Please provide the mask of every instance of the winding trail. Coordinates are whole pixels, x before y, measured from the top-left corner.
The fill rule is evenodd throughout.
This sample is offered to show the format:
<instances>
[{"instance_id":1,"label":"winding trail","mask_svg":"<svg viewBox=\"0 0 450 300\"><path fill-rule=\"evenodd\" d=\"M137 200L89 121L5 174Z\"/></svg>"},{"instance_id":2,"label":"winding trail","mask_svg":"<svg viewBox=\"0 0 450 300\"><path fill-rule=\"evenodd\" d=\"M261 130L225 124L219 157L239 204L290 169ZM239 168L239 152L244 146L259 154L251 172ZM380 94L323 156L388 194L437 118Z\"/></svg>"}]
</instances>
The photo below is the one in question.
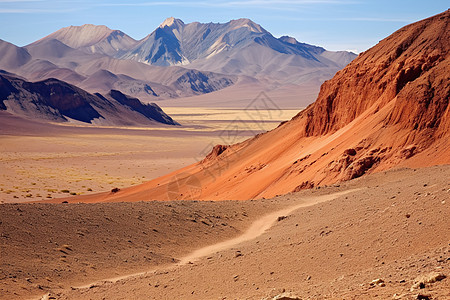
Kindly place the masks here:
<instances>
[{"instance_id":1,"label":"winding trail","mask_svg":"<svg viewBox=\"0 0 450 300\"><path fill-rule=\"evenodd\" d=\"M279 217L286 216L300 208L314 205L323 202L329 201L344 195L357 191L358 189L354 189L326 195L317 196L301 199L302 203L292 206L288 208L276 211L266 215L254 221L250 227L241 235L235 238L224 241L198 249L183 257L178 262L171 265L166 265L146 271L98 281L81 286L73 287L73 289L84 289L104 284L105 283L113 283L127 279L141 277L153 272L163 270L170 270L193 262L201 258L215 253L224 250L231 248L241 243L252 240L263 234L275 224ZM39 299L43 300L48 299L48 295L45 295Z\"/></svg>"},{"instance_id":2,"label":"winding trail","mask_svg":"<svg viewBox=\"0 0 450 300\"><path fill-rule=\"evenodd\" d=\"M197 260L201 258L220 251L228 249L243 242L249 241L254 239L261 235L274 225L273 224L277 221L278 217L287 215L300 208L314 205L322 202L329 201L349 193L356 191L356 189L350 190L336 193L304 199L306 202L291 207L268 214L254 221L250 227L241 235L235 238L231 239L208 246L198 249L189 254L181 259L177 265L183 265Z\"/></svg>"}]
</instances>

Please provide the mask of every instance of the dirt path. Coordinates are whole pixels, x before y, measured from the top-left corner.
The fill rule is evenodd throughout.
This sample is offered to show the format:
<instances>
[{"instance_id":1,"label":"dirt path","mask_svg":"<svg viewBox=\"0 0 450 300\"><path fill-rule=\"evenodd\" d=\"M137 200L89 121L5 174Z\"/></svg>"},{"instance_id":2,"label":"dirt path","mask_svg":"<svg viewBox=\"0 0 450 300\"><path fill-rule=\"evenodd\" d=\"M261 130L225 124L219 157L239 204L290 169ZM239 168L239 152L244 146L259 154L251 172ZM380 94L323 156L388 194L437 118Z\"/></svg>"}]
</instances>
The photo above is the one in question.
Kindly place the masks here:
<instances>
[{"instance_id":1,"label":"dirt path","mask_svg":"<svg viewBox=\"0 0 450 300\"><path fill-rule=\"evenodd\" d=\"M162 270L168 270L191 263L204 257L220 251L228 249L244 242L252 240L263 234L272 227L279 217L287 216L288 215L299 208L311 206L319 203L329 201L341 196L354 192L359 189L353 189L326 195L310 197L302 199L303 203L292 206L285 209L279 210L266 215L254 221L250 227L241 235L235 238L231 239L208 246L198 249L181 258L178 263L163 266L146 271L107 279L90 283L82 286L73 287L73 289L87 289L93 286L98 286L107 283L114 283L123 280L144 276L147 274ZM49 294L47 294L39 299L44 300L49 299Z\"/></svg>"},{"instance_id":2,"label":"dirt path","mask_svg":"<svg viewBox=\"0 0 450 300\"><path fill-rule=\"evenodd\" d=\"M228 249L243 242L249 241L258 237L268 230L279 218L287 215L300 208L314 205L323 202L332 200L340 196L356 191L356 189L345 191L306 199L306 203L299 204L291 207L268 214L253 222L251 226L241 235L235 238L198 249L181 259L178 265L183 265L197 260L201 258L220 251Z\"/></svg>"}]
</instances>

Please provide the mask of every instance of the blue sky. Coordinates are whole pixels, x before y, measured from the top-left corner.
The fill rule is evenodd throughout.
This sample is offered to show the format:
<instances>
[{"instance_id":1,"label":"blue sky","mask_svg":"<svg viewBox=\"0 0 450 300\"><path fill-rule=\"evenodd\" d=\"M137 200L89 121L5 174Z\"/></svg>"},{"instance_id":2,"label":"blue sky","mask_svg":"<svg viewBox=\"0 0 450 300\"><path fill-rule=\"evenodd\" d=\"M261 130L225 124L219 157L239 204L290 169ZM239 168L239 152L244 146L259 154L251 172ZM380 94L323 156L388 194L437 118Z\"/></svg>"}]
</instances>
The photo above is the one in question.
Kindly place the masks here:
<instances>
[{"instance_id":1,"label":"blue sky","mask_svg":"<svg viewBox=\"0 0 450 300\"><path fill-rule=\"evenodd\" d=\"M154 30L166 18L171 16L182 19L186 23L195 21L204 22L224 22L242 17L249 18L261 25L275 36L288 35L295 37L299 41L322 46L330 50L351 50L357 52L363 51L374 45L380 40L405 25L444 11L449 8L450 1L430 0L391 1L381 0L260 0L225 1L213 0L181 1L177 0L165 1L131 0L62 0L58 1L38 0L0 0L0 39L23 46L66 26L87 24L106 25L111 28L121 30L136 39L141 39Z\"/></svg>"}]
</instances>

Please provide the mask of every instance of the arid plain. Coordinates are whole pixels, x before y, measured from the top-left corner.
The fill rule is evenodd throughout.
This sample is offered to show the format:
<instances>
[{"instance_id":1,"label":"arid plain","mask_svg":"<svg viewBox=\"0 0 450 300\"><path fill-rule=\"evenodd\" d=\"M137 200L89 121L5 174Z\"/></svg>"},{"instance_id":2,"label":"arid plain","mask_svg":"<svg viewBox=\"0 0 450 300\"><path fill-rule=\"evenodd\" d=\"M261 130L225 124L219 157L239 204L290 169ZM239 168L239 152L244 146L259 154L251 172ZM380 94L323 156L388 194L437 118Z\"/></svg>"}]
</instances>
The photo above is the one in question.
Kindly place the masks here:
<instances>
[{"instance_id":1,"label":"arid plain","mask_svg":"<svg viewBox=\"0 0 450 300\"><path fill-rule=\"evenodd\" d=\"M66 125L35 122L12 116L2 116L0 122L3 129L0 133L0 150L2 154L0 165L2 172L0 176L0 202L23 202L53 199L73 195L80 195L108 191L114 188L121 188L135 185L166 174L201 160L216 144L233 143L242 141L257 134L274 128L281 122L294 116L299 110L270 108L270 110L246 109L237 109L168 107L164 109L183 126L163 126L132 128L96 127L70 124Z\"/></svg>"}]
</instances>

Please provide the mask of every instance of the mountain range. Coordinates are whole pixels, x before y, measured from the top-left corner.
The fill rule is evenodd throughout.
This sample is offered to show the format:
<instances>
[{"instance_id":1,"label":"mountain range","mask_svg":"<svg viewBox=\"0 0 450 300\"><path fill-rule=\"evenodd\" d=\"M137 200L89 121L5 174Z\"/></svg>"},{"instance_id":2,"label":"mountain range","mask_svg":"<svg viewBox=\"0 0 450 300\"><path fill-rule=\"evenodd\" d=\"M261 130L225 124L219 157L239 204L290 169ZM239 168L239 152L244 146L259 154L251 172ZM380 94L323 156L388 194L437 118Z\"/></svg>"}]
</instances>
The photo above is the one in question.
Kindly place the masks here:
<instances>
[{"instance_id":1,"label":"mountain range","mask_svg":"<svg viewBox=\"0 0 450 300\"><path fill-rule=\"evenodd\" d=\"M119 91L112 90L104 96L98 93L91 94L77 87L62 81L52 78L37 82L29 82L10 73L0 72L0 110L6 110L10 113L33 119L41 119L56 122L65 122L70 121L103 125L153 125L157 124L178 125L173 119L163 112L159 106L153 103L149 104L143 104L137 99L123 94Z\"/></svg>"},{"instance_id":2,"label":"mountain range","mask_svg":"<svg viewBox=\"0 0 450 300\"><path fill-rule=\"evenodd\" d=\"M450 163L450 43L450 9L438 15L412 24L397 31L360 55L331 79L322 84L317 100L290 120L281 124L275 129L237 144L215 146L209 155L197 163L138 186L123 189L119 192L77 197L72 201L139 201L143 199L199 199L210 200L266 198L358 178L366 174L402 167L413 168Z\"/></svg>"},{"instance_id":3,"label":"mountain range","mask_svg":"<svg viewBox=\"0 0 450 300\"><path fill-rule=\"evenodd\" d=\"M347 51L339 52L327 51L323 48L297 42L294 38L286 37L276 38L259 25L247 19L234 20L223 24L212 23L204 24L196 22L187 24L178 19L169 18L150 34L138 41L118 30L112 30L105 26L87 25L66 27L24 47L18 47L0 39L0 69L13 73L30 81L34 81L55 78L80 87L91 93L108 93L112 88L147 102L205 94L227 88L238 89L243 85L249 84L271 90L288 85L318 89L319 85L357 56Z\"/></svg>"}]
</instances>

